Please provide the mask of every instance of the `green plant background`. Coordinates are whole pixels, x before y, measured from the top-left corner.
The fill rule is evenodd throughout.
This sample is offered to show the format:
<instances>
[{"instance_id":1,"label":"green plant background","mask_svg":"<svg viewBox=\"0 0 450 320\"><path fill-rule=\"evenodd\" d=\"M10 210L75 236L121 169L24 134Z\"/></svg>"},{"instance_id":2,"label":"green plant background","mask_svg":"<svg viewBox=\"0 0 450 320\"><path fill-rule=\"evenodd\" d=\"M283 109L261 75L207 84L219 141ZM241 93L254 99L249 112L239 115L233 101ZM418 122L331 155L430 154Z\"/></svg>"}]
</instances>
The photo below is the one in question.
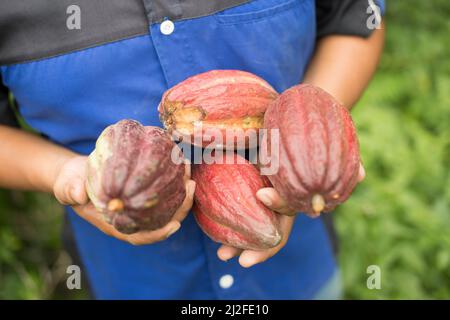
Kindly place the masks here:
<instances>
[{"instance_id":1,"label":"green plant background","mask_svg":"<svg viewBox=\"0 0 450 320\"><path fill-rule=\"evenodd\" d=\"M450 299L450 62L450 2L446 0L422 1L414 0L404 1L388 1L386 46L379 70L368 90L353 112L360 138L362 154L368 177L357 189L350 201L340 207L334 215L341 242L339 258L343 275L346 298L365 299ZM60 234L62 209L49 195L0 190L0 298L36 299L45 298L85 298L86 292L68 291L63 285L66 279L65 268L70 259L61 249ZM369 290L366 285L367 276L366 269L370 265L377 265L381 268L382 280L380 290Z\"/></svg>"}]
</instances>

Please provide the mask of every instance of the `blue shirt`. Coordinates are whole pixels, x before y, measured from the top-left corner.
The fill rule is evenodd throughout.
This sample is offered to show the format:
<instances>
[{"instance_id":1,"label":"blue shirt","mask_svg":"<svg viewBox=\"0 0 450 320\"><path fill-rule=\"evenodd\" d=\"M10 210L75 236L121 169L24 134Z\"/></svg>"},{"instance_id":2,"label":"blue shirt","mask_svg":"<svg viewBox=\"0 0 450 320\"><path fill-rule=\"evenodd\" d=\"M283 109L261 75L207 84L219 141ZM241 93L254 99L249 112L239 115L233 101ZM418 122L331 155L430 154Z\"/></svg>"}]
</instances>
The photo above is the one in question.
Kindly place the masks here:
<instances>
[{"instance_id":1,"label":"blue shirt","mask_svg":"<svg viewBox=\"0 0 450 320\"><path fill-rule=\"evenodd\" d=\"M316 37L315 4L313 0L257 0L202 17L175 21L173 32L165 36L161 30L161 23L151 23L147 34L127 38L34 61L1 66L2 81L13 93L20 105L22 116L32 127L46 135L53 141L82 154L89 154L93 149L96 138L105 127L124 118L136 119L146 125L161 126L158 116L157 106L164 91L190 76L213 69L238 69L251 72L265 79L280 92L301 81L314 49ZM180 230L167 240L156 244L140 246L134 246L105 235L67 208L79 251L95 297L105 299L297 299L312 298L332 275L336 267L328 236L321 219L312 219L302 215L298 216L287 244L278 254L262 264L246 269L240 267L236 260L221 262L216 255L219 244L213 242L198 228L191 214L185 219ZM220 286L220 279L225 275L231 275L234 281L230 287Z\"/></svg>"}]
</instances>

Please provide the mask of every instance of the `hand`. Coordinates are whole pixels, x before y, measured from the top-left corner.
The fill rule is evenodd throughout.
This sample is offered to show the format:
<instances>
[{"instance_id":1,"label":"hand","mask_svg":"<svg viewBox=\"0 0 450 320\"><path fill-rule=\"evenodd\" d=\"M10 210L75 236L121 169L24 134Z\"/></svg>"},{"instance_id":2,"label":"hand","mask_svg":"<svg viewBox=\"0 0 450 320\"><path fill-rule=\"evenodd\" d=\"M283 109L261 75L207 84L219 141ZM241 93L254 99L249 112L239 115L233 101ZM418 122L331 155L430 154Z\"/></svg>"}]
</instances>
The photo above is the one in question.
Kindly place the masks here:
<instances>
[{"instance_id":1,"label":"hand","mask_svg":"<svg viewBox=\"0 0 450 320\"><path fill-rule=\"evenodd\" d=\"M273 188L263 188L258 191L256 195L260 201L261 201L270 209L281 214L278 215L279 224L282 235L282 240L276 247L260 251L254 250L244 250L226 245L222 245L218 250L217 254L220 260L226 261L236 256L239 256L239 263L242 267L247 268L259 263L263 262L278 253L286 244L295 219L295 211L289 208Z\"/></svg>"},{"instance_id":2,"label":"hand","mask_svg":"<svg viewBox=\"0 0 450 320\"><path fill-rule=\"evenodd\" d=\"M63 164L60 169L53 187L54 193L59 202L65 205L71 205L78 215L89 222L108 235L135 245L149 244L164 240L177 231L181 227L181 222L187 215L193 203L193 196L195 189L195 182L190 179L190 165L186 162L185 170L186 197L170 222L160 229L152 231L143 231L128 235L118 231L111 225L105 221L101 213L98 212L88 198L85 187L85 174L87 157L83 156L77 156L70 159Z\"/></svg>"},{"instance_id":3,"label":"hand","mask_svg":"<svg viewBox=\"0 0 450 320\"><path fill-rule=\"evenodd\" d=\"M297 214L296 210L290 208L285 200L281 198L277 191L273 188L263 188L258 191L257 195L260 200L268 207L274 211L285 215L292 216ZM359 182L363 181L365 177L365 170L362 164L360 162L358 181ZM313 217L317 217L317 215L309 215Z\"/></svg>"},{"instance_id":4,"label":"hand","mask_svg":"<svg viewBox=\"0 0 450 320\"><path fill-rule=\"evenodd\" d=\"M247 268L259 263L263 262L275 255L284 247L287 242L295 219L296 211L290 208L274 188L261 188L256 194L259 200L265 204L270 209L280 214L279 217L280 228L283 236L282 240L278 246L265 250L260 251L252 250L244 250L222 244L217 253L220 260L226 261L236 256L239 256L239 262L241 266ZM365 171L363 166L361 163L359 170L359 183L365 178Z\"/></svg>"}]
</instances>

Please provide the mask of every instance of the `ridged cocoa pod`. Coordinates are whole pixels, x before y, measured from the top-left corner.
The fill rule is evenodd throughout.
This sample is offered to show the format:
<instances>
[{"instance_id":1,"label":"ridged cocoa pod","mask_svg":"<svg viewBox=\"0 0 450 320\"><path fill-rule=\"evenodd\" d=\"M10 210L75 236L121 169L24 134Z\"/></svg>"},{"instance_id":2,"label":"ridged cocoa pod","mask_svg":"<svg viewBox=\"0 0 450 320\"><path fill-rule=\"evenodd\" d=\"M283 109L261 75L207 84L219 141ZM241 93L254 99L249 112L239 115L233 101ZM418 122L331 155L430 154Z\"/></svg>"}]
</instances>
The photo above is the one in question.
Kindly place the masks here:
<instances>
[{"instance_id":1,"label":"ridged cocoa pod","mask_svg":"<svg viewBox=\"0 0 450 320\"><path fill-rule=\"evenodd\" d=\"M265 115L264 124L266 129L279 129L279 152L270 153L272 143L276 143L275 136L270 134L270 130L261 143L261 153L262 159L272 157L272 161L279 164L278 173L267 176L275 188L293 209L315 216L323 212L332 211L338 205L348 199L357 184L360 162L359 147L355 128L349 113L334 97L320 88L310 85L297 85L285 91L269 107Z\"/></svg>"},{"instance_id":2,"label":"ridged cocoa pod","mask_svg":"<svg viewBox=\"0 0 450 320\"><path fill-rule=\"evenodd\" d=\"M264 113L269 104L278 96L277 92L264 80L257 76L247 72L236 70L213 70L189 78L166 91L163 96L159 106L160 118L166 129L178 137L198 146L220 148L248 147L250 133L258 134L258 130L263 126L263 119ZM200 140L194 139L194 134L200 136ZM237 145L237 141L243 141L242 146ZM226 139L226 134L231 135L231 139Z\"/></svg>"},{"instance_id":3,"label":"ridged cocoa pod","mask_svg":"<svg viewBox=\"0 0 450 320\"><path fill-rule=\"evenodd\" d=\"M106 220L122 233L130 234L143 230L154 230L162 227L169 222L176 211L181 205L186 195L184 180L185 167L183 163L177 164L171 159L172 148L178 148L167 133L161 128L149 126L142 126L139 122L131 120L123 120L106 128L98 138L95 150L90 154L87 164L87 180L86 187L90 199L99 212L103 213ZM174 155L181 157L181 150L175 149Z\"/></svg>"},{"instance_id":4,"label":"ridged cocoa pod","mask_svg":"<svg viewBox=\"0 0 450 320\"><path fill-rule=\"evenodd\" d=\"M269 186L269 181L260 175L258 169L246 160L236 154L231 155L224 153L223 163L201 164L193 166L192 178L196 181L195 202L193 209L196 220L203 231L212 239L217 242L244 249L262 250L276 246L281 240L281 235L276 214L263 205L256 197L256 192L261 188Z\"/></svg>"}]
</instances>

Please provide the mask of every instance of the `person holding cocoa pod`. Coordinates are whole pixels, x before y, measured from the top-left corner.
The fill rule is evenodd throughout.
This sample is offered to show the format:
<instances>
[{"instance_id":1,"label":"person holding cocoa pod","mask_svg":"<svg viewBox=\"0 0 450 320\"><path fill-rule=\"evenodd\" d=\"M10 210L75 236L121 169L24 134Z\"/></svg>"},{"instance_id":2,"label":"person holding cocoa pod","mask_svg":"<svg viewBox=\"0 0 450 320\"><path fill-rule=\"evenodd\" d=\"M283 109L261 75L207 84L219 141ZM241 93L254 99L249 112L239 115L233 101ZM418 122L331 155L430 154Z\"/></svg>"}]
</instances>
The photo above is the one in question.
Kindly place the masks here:
<instances>
[{"instance_id":1,"label":"person holding cocoa pod","mask_svg":"<svg viewBox=\"0 0 450 320\"><path fill-rule=\"evenodd\" d=\"M277 96L291 87L290 95L302 95L293 87L301 83L322 88L348 109L356 103L375 71L383 47L384 33L380 20L384 5L384 0L228 0L211 2L207 0L161 1L80 0L69 8L66 3L35 0L23 12L22 3L11 1L0 4L0 165L0 187L50 192L66 207L64 234L67 248L85 276L83 286L90 285L92 297L100 299L306 299L339 297L339 275L334 249L335 240L329 214L313 219L304 214L297 214L299 210L315 214L332 209L347 198L354 185L364 177L364 168L345 178L351 188L339 187L339 192L314 194L308 189L306 201L297 201L297 194L287 191L282 179L272 179L273 188L257 176L253 167L250 180L243 167L226 169L228 175L251 184L246 192L257 192L247 199L233 199L233 205L247 204L248 222L261 225L254 237L238 241L249 230L238 226L241 217L236 210L229 214L231 225L223 225L217 211L205 213L206 205L197 205L197 224L194 215L188 213L193 205L196 183L190 177L190 166L180 162L169 163L168 149L178 150L159 127L177 131L187 140L198 124L221 129L230 126L248 131L279 124L266 121L264 113L270 103L290 105ZM13 96L23 119L37 134L20 129L8 104L10 92ZM231 237L215 237L222 245L211 240L199 227L212 234L219 229ZM206 74L188 83L189 91L179 90L178 84L196 75ZM208 168L194 177L213 177ZM310 109L312 118L322 113L313 105ZM217 204L226 205L227 198L223 196ZM352 157L352 172L359 166ZM231 178L221 172L221 182ZM202 187L201 192L206 195L210 190ZM276 109L269 118L276 119ZM221 147L230 145L225 139ZM271 225L264 234L264 225Z\"/></svg>"}]
</instances>

